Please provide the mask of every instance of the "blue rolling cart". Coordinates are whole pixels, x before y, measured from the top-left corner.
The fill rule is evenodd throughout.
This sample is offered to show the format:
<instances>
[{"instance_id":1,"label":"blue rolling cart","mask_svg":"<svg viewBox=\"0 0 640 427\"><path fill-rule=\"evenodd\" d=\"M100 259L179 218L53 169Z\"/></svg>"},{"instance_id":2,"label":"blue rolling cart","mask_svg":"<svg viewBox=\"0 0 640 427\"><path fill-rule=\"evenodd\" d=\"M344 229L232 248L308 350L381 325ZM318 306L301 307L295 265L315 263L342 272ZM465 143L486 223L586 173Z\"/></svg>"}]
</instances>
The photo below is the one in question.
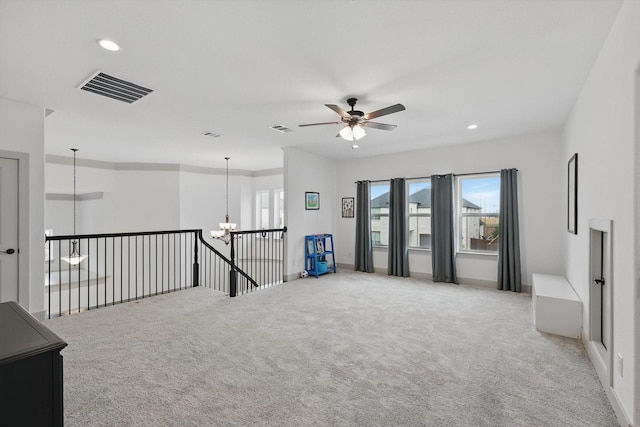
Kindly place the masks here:
<instances>
[{"instance_id":1,"label":"blue rolling cart","mask_svg":"<svg viewBox=\"0 0 640 427\"><path fill-rule=\"evenodd\" d=\"M331 272L336 273L336 264L335 260L333 238L332 234L318 234L314 235L309 235L305 236L305 268L309 275L313 275L317 278L323 274Z\"/></svg>"}]
</instances>

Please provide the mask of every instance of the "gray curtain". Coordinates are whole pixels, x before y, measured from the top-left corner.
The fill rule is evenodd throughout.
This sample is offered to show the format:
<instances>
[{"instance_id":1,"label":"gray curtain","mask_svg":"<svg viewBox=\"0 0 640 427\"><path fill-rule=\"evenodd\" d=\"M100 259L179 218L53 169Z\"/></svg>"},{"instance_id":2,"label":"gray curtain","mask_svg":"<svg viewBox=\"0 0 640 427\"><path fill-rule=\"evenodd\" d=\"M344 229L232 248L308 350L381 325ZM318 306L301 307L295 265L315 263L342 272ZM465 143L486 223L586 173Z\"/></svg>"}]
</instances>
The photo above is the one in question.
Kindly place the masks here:
<instances>
[{"instance_id":1,"label":"gray curtain","mask_svg":"<svg viewBox=\"0 0 640 427\"><path fill-rule=\"evenodd\" d=\"M371 234L370 211L370 181L357 181L356 214L356 230L355 253L355 271L374 272Z\"/></svg>"},{"instance_id":2,"label":"gray curtain","mask_svg":"<svg viewBox=\"0 0 640 427\"><path fill-rule=\"evenodd\" d=\"M406 191L405 178L396 178L390 180L390 185L389 206L390 210L389 215L389 237L388 260L388 275L405 277L409 277L408 244L408 228L406 222L406 200L405 195Z\"/></svg>"},{"instance_id":3,"label":"gray curtain","mask_svg":"<svg viewBox=\"0 0 640 427\"><path fill-rule=\"evenodd\" d=\"M517 192L517 169L503 169L501 173L500 207L499 222L499 243L498 266L498 290L508 290L516 292L521 292L521 271L519 241L518 203Z\"/></svg>"},{"instance_id":4,"label":"gray curtain","mask_svg":"<svg viewBox=\"0 0 640 427\"><path fill-rule=\"evenodd\" d=\"M431 234L432 250L431 248L433 282L441 282L458 283L455 260L455 244L453 204L453 184L454 178L452 174L445 175L435 175L431 176Z\"/></svg>"}]
</instances>

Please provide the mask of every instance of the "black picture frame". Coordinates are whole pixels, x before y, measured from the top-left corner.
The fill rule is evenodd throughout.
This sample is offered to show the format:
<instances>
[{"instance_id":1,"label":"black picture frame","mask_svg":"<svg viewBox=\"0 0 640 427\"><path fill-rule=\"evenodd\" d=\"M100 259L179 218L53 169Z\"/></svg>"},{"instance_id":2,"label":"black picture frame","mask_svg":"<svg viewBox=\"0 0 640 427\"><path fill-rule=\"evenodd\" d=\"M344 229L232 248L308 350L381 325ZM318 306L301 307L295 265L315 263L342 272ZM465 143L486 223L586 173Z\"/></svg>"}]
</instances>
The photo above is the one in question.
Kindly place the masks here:
<instances>
[{"instance_id":1,"label":"black picture frame","mask_svg":"<svg viewBox=\"0 0 640 427\"><path fill-rule=\"evenodd\" d=\"M355 201L354 197L344 197L346 198L342 198L342 218L354 218L354 211L355 213L354 205Z\"/></svg>"},{"instance_id":2,"label":"black picture frame","mask_svg":"<svg viewBox=\"0 0 640 427\"><path fill-rule=\"evenodd\" d=\"M319 193L317 192L305 192L305 210L319 210L320 206L319 199Z\"/></svg>"},{"instance_id":3,"label":"black picture frame","mask_svg":"<svg viewBox=\"0 0 640 427\"><path fill-rule=\"evenodd\" d=\"M578 233L578 157L578 153L575 153L570 159L568 163L568 171L567 206L567 232L577 235Z\"/></svg>"}]
</instances>

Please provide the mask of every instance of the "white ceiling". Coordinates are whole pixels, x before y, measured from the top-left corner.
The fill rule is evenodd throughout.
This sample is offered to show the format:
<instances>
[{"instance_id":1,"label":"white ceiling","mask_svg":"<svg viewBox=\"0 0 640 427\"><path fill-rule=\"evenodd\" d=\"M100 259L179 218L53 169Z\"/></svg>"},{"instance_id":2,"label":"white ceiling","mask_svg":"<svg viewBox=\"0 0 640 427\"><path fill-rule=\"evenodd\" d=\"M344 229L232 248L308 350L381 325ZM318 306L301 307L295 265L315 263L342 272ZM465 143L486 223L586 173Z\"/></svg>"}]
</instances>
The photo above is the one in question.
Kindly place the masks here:
<instances>
[{"instance_id":1,"label":"white ceiling","mask_svg":"<svg viewBox=\"0 0 640 427\"><path fill-rule=\"evenodd\" d=\"M45 122L45 151L50 154L70 156L69 147L79 147L79 158L118 162L178 163L199 166L224 167L224 156L231 156L232 169L262 170L282 166L282 147L295 145L336 158L363 157L441 145L477 141L560 128L566 119L620 7L620 0L463 0L449 1L298 0L168 1L116 0L37 1L0 0L0 96L54 109ZM322 104L338 104L347 110L346 98L359 97L358 109L368 112L401 102L407 110L375 120L399 125L393 132L370 129L357 150L336 136L340 125L299 128L298 124L339 120L339 116ZM155 89L154 93L132 105L83 92L76 87L97 70ZM119 53L106 52L95 43L100 37L115 40L123 47ZM279 123L295 131L284 134L268 128ZM201 135L205 130L224 135L215 139ZM475 132L465 129L471 122L480 124Z\"/></svg>"}]
</instances>

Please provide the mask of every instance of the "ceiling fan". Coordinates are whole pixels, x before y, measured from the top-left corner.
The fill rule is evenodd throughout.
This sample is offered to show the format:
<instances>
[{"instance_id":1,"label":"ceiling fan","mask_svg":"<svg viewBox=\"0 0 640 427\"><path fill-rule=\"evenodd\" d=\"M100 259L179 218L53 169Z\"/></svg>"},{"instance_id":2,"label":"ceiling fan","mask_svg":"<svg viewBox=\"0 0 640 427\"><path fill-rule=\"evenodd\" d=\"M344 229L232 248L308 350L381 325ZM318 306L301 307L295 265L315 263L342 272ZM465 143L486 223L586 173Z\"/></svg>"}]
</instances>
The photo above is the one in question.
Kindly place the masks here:
<instances>
[{"instance_id":1,"label":"ceiling fan","mask_svg":"<svg viewBox=\"0 0 640 427\"><path fill-rule=\"evenodd\" d=\"M397 104L366 114L360 111L354 109L357 99L355 98L350 98L346 101L351 108L348 112L336 105L330 104L324 104L341 116L341 121L304 124L300 124L299 127L333 124L346 124L347 126L340 131L336 137L340 136L344 139L350 141L358 140L366 135L364 127L368 127L378 129L390 131L396 128L398 125L387 124L369 121L372 119L405 110L405 107L401 104Z\"/></svg>"}]
</instances>

